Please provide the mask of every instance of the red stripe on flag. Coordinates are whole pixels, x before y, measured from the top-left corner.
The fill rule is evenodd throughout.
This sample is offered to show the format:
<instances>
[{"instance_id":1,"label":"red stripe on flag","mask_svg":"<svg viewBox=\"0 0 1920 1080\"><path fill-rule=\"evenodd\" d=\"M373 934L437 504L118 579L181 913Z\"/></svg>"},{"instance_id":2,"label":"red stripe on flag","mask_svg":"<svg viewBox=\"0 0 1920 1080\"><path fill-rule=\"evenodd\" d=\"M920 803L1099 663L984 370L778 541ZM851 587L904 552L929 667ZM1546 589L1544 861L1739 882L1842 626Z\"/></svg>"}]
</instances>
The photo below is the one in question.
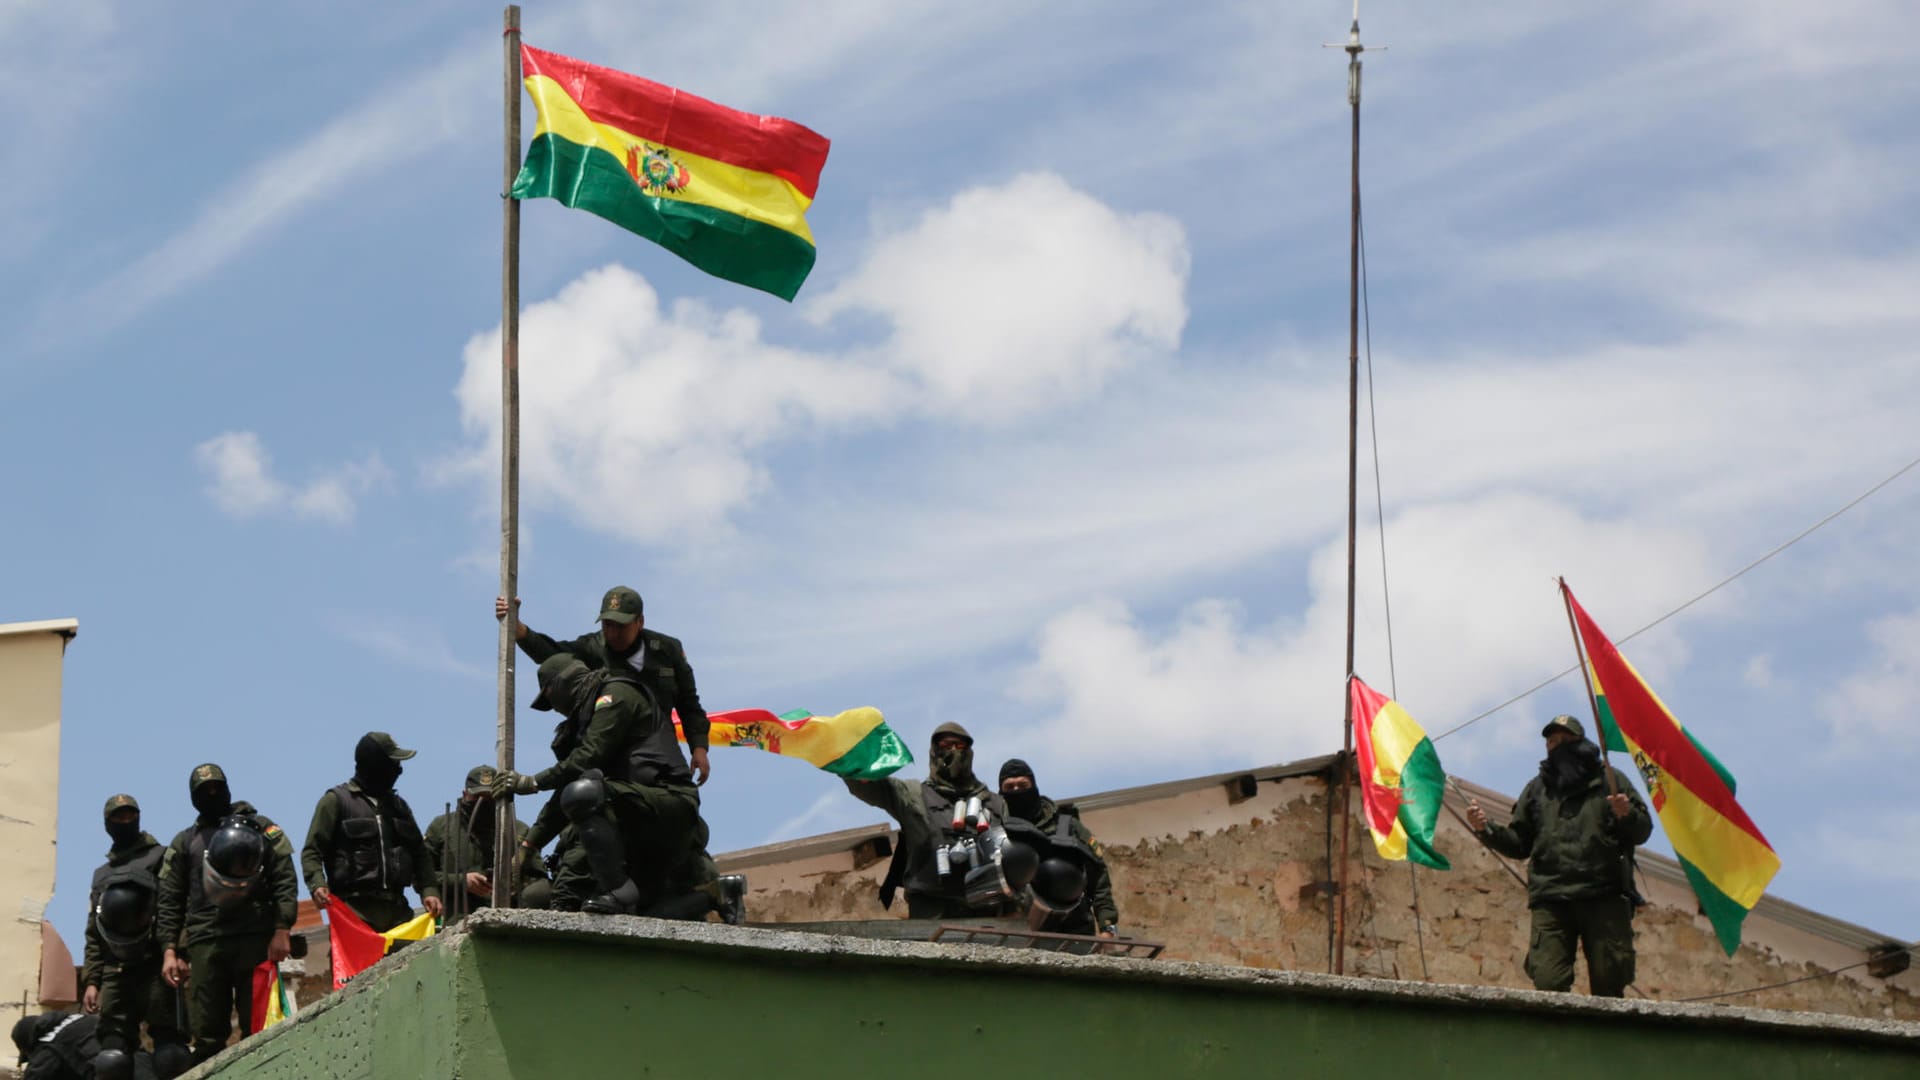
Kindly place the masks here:
<instances>
[{"instance_id":1,"label":"red stripe on flag","mask_svg":"<svg viewBox=\"0 0 1920 1080\"><path fill-rule=\"evenodd\" d=\"M785 178L811 201L831 144L826 138L794 121L740 111L644 78L522 44L522 60L525 76L544 75L559 83L591 119L670 148Z\"/></svg>"},{"instance_id":2,"label":"red stripe on flag","mask_svg":"<svg viewBox=\"0 0 1920 1080\"><path fill-rule=\"evenodd\" d=\"M1566 593L1585 643L1587 655L1618 726L1664 772L1717 813L1771 849L1770 845L1735 799L1719 775L1699 753L1690 739L1631 669L1568 589Z\"/></svg>"},{"instance_id":3,"label":"red stripe on flag","mask_svg":"<svg viewBox=\"0 0 1920 1080\"><path fill-rule=\"evenodd\" d=\"M1376 783L1376 756L1372 738L1373 721L1390 700L1367 685L1356 676L1350 676L1350 694L1354 733L1353 740L1358 759L1364 810L1370 827L1382 836L1393 833L1401 803L1401 792Z\"/></svg>"},{"instance_id":4,"label":"red stripe on flag","mask_svg":"<svg viewBox=\"0 0 1920 1080\"><path fill-rule=\"evenodd\" d=\"M264 1029L276 987L277 965L270 960L259 963L253 971L251 1000L251 1009L248 1026L248 1034L256 1034Z\"/></svg>"},{"instance_id":5,"label":"red stripe on flag","mask_svg":"<svg viewBox=\"0 0 1920 1080\"><path fill-rule=\"evenodd\" d=\"M375 931L338 897L333 897L327 909L327 919L329 927L331 963L334 989L339 989L347 980L378 961L385 955L388 942L379 932Z\"/></svg>"}]
</instances>

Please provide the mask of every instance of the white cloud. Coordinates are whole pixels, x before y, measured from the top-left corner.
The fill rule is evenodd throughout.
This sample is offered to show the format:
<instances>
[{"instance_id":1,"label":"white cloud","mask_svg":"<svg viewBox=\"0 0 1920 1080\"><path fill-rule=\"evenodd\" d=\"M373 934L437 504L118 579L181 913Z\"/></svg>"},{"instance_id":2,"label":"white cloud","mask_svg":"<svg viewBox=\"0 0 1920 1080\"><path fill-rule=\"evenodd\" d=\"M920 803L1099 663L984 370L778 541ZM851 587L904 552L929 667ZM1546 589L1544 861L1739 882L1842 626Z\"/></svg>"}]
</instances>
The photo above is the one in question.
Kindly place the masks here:
<instances>
[{"instance_id":1,"label":"white cloud","mask_svg":"<svg viewBox=\"0 0 1920 1080\"><path fill-rule=\"evenodd\" d=\"M194 447L194 459L210 481L206 494L225 512L240 519L282 513L298 518L342 525L352 521L360 495L391 484L391 472L376 454L325 472L304 486L290 486L276 477L270 456L256 432L226 432Z\"/></svg>"},{"instance_id":2,"label":"white cloud","mask_svg":"<svg viewBox=\"0 0 1920 1080\"><path fill-rule=\"evenodd\" d=\"M1920 844L1920 811L1893 805L1848 807L1845 813L1826 815L1806 842L1794 845L1795 849L1806 852L1825 866L1839 870L1850 880L1907 884L1920 881L1920 862L1908 857L1890 857L1890 853L1908 853Z\"/></svg>"},{"instance_id":3,"label":"white cloud","mask_svg":"<svg viewBox=\"0 0 1920 1080\"><path fill-rule=\"evenodd\" d=\"M1821 710L1835 734L1837 752L1853 752L1892 737L1910 740L1920 704L1920 610L1876 619L1866 627L1866 637L1872 648L1870 655L1823 700Z\"/></svg>"},{"instance_id":4,"label":"white cloud","mask_svg":"<svg viewBox=\"0 0 1920 1080\"><path fill-rule=\"evenodd\" d=\"M1114 371L1143 356L1163 355L1177 346L1187 315L1184 293L1191 255L1177 221L1160 213L1120 214L1053 175L1028 173L999 186L968 189L899 232L882 237L857 271L813 306L821 319L849 311L877 313L890 321L894 331L874 353L878 361L907 373L930 390L937 405L980 418L1027 412L1095 389Z\"/></svg>"},{"instance_id":5,"label":"white cloud","mask_svg":"<svg viewBox=\"0 0 1920 1080\"><path fill-rule=\"evenodd\" d=\"M1239 606L1217 598L1193 603L1157 635L1111 600L1079 606L1048 621L1014 687L1015 698L1039 710L1039 722L1023 721L1023 731L1080 771L1145 756L1172 767L1292 758L1326 751L1340 740L1346 548L1338 543L1322 548L1310 563L1311 602L1302 617L1249 627ZM1661 612L1661 605L1707 575L1704 543L1690 532L1588 517L1560 503L1526 495L1496 495L1413 509L1392 520L1394 643L1400 701L1434 734L1517 691L1516 680L1542 678L1573 663L1571 640L1553 577L1563 572L1604 629L1618 639ZM1377 574L1361 577L1356 662L1361 677L1385 693L1391 690ZM1643 673L1657 682L1685 663L1686 650L1665 627L1638 638L1628 650ZM1517 728L1508 724L1485 733L1506 742ZM1369 529L1359 539L1363 554L1378 541Z\"/></svg>"},{"instance_id":6,"label":"white cloud","mask_svg":"<svg viewBox=\"0 0 1920 1080\"><path fill-rule=\"evenodd\" d=\"M845 432L889 426L916 415L973 419L984 409L1011 410L1091 392L1116 366L1175 347L1184 316L1185 246L1177 224L1157 216L1120 216L1054 177L1026 176L999 187L967 190L905 232L882 239L871 259L821 305L824 312L878 316L887 328L881 345L842 353L788 348L767 342L758 319L738 309L720 313L692 301L663 306L655 290L636 274L615 265L591 272L521 314L521 333L522 379L522 474L529 497L599 531L647 541L718 530L768 485L763 458L771 445L818 430ZM488 477L496 468L499 427L498 332L473 337L456 392L466 430L483 438L450 471ZM998 282L984 252L995 243L1007 249ZM983 220L977 230L958 223L976 210Z\"/></svg>"},{"instance_id":7,"label":"white cloud","mask_svg":"<svg viewBox=\"0 0 1920 1080\"><path fill-rule=\"evenodd\" d=\"M337 617L331 620L331 627L338 636L401 666L436 673L452 674L477 679L493 679L495 670L468 663L459 658L440 629L430 621L389 616L357 615Z\"/></svg>"}]
</instances>

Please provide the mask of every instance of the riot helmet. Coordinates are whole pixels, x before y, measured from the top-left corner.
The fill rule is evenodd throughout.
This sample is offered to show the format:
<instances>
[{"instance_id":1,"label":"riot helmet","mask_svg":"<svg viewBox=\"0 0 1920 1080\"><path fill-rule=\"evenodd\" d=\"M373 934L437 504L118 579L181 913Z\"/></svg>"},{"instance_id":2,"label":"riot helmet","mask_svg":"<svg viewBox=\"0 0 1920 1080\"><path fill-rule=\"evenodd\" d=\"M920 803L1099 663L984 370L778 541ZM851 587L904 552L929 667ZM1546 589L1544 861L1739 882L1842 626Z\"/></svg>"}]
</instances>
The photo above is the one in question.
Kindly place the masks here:
<instances>
[{"instance_id":1,"label":"riot helmet","mask_svg":"<svg viewBox=\"0 0 1920 1080\"><path fill-rule=\"evenodd\" d=\"M268 846L265 838L253 819L236 815L223 818L207 842L203 862L203 887L205 895L217 906L229 906L249 898L259 882L266 859Z\"/></svg>"},{"instance_id":2,"label":"riot helmet","mask_svg":"<svg viewBox=\"0 0 1920 1080\"><path fill-rule=\"evenodd\" d=\"M1073 861L1056 856L1051 856L1039 862L1032 884L1036 899L1052 911L1067 911L1075 907L1084 894L1087 882L1087 875L1084 869Z\"/></svg>"},{"instance_id":3,"label":"riot helmet","mask_svg":"<svg viewBox=\"0 0 1920 1080\"><path fill-rule=\"evenodd\" d=\"M140 959L150 948L157 899L155 885L150 875L139 873L116 876L103 887L93 913L95 927L116 958L123 960Z\"/></svg>"}]
</instances>

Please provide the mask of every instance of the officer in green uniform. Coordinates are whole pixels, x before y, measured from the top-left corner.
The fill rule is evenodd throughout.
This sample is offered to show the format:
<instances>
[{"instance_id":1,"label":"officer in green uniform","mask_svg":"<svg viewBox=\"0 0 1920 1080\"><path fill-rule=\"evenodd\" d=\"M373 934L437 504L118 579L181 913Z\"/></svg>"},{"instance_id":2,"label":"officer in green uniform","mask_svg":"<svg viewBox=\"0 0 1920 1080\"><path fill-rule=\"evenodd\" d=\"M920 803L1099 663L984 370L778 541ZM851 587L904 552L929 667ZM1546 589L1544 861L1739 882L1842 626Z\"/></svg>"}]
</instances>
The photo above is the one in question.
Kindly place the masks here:
<instances>
[{"instance_id":1,"label":"officer in green uniform","mask_svg":"<svg viewBox=\"0 0 1920 1080\"><path fill-rule=\"evenodd\" d=\"M592 669L569 654L557 653L541 663L537 675L540 691L533 708L560 712L578 734L570 739L565 732L557 742L571 747L564 759L534 775L508 771L495 777L494 795L558 792L539 815L522 847L536 852L554 838L564 820L572 825L599 890L580 909L594 913L631 914L680 902L673 884L684 879L685 866L695 848L690 841L699 822L697 790L668 716L639 681L626 672ZM712 907L703 894L700 914Z\"/></svg>"},{"instance_id":2,"label":"officer in green uniform","mask_svg":"<svg viewBox=\"0 0 1920 1080\"><path fill-rule=\"evenodd\" d=\"M677 713L695 785L704 785L710 776L709 747L710 726L684 646L678 639L646 628L642 596L630 587L616 586L604 593L599 612L600 630L563 643L531 629L518 619L518 600L514 605L514 636L523 652L537 663L559 654L573 655L591 668L621 671L644 685L662 710ZM720 876L708 850L709 830L702 819L689 837L694 846L682 883L710 896L724 921L736 924L744 920L745 877L735 875ZM556 905L570 895L567 883L590 878L583 851L564 835L554 877ZM504 598L496 598L496 618L505 619L510 611Z\"/></svg>"},{"instance_id":3,"label":"officer in green uniform","mask_svg":"<svg viewBox=\"0 0 1920 1080\"><path fill-rule=\"evenodd\" d=\"M842 779L855 797L890 814L900 828L889 871L878 893L883 907L890 909L896 891L904 884L910 918L951 918L1012 913L1012 901L980 908L967 902L961 874L946 866L946 850L972 830L954 825L955 812L977 796L996 821L1006 821L1008 808L1000 795L987 788L972 772L974 738L960 724L950 722L939 725L933 732L928 779L920 782L893 777L872 781Z\"/></svg>"},{"instance_id":4,"label":"officer in green uniform","mask_svg":"<svg viewBox=\"0 0 1920 1080\"><path fill-rule=\"evenodd\" d=\"M1040 928L1052 932L1090 934L1110 938L1117 933L1118 913L1103 851L1074 806L1057 804L1039 792L1032 768L1022 759L1005 761L999 772L999 789L1012 818L1034 826L1033 833L1014 837L1035 845L1042 858L1031 888L1036 911L1045 917Z\"/></svg>"},{"instance_id":5,"label":"officer in green uniform","mask_svg":"<svg viewBox=\"0 0 1920 1080\"><path fill-rule=\"evenodd\" d=\"M490 792L497 771L490 765L480 765L468 771L462 795L453 812L436 816L426 829L425 844L430 872L441 893L448 921L491 904L491 878L497 817ZM538 857L516 844L525 838L528 826L515 820L516 851L522 852L513 906L539 909L549 906L550 886Z\"/></svg>"},{"instance_id":6,"label":"officer in green uniform","mask_svg":"<svg viewBox=\"0 0 1920 1080\"><path fill-rule=\"evenodd\" d=\"M1576 948L1584 948L1593 996L1621 997L1636 975L1632 931L1631 849L1650 838L1653 823L1648 809L1623 776L1604 763L1599 748L1589 740L1577 718L1557 716L1542 729L1548 755L1516 801L1510 825L1491 827L1477 801L1468 806L1468 821L1486 845L1504 856L1529 859L1528 889L1532 936L1525 966L1537 989L1564 992L1573 985Z\"/></svg>"},{"instance_id":7,"label":"officer in green uniform","mask_svg":"<svg viewBox=\"0 0 1920 1080\"><path fill-rule=\"evenodd\" d=\"M141 1025L144 1020L156 1047L185 1044L186 1037L176 1023L175 992L161 976L161 950L154 934L161 866L166 848L141 828L139 804L131 794L117 794L108 799L103 810L105 829L112 841L106 862L95 871L91 886L85 940L82 1007L87 1014L99 1013L98 1035L102 1048L133 1052L141 1046Z\"/></svg>"},{"instance_id":8,"label":"officer in green uniform","mask_svg":"<svg viewBox=\"0 0 1920 1080\"><path fill-rule=\"evenodd\" d=\"M302 869L317 908L326 909L335 897L343 901L375 931L386 931L415 917L403 890L412 886L421 896L424 908L437 918L443 913L438 879L433 875L421 830L410 807L393 787L403 770L402 762L415 756L415 750L399 748L388 732L368 732L357 742L354 753L355 773L349 780L326 791L318 800L302 853Z\"/></svg>"},{"instance_id":9,"label":"officer in green uniform","mask_svg":"<svg viewBox=\"0 0 1920 1080\"><path fill-rule=\"evenodd\" d=\"M247 803L232 801L225 772L214 763L195 766L190 775L190 797L197 814L195 823L175 836L162 861L157 936L163 947L163 975L173 987L187 986L194 1059L203 1062L225 1047L230 1031L229 1013L237 1013L243 1033L250 1028L253 970L263 961L281 962L290 954L290 930L296 918L298 886L291 843L278 826Z\"/></svg>"}]
</instances>

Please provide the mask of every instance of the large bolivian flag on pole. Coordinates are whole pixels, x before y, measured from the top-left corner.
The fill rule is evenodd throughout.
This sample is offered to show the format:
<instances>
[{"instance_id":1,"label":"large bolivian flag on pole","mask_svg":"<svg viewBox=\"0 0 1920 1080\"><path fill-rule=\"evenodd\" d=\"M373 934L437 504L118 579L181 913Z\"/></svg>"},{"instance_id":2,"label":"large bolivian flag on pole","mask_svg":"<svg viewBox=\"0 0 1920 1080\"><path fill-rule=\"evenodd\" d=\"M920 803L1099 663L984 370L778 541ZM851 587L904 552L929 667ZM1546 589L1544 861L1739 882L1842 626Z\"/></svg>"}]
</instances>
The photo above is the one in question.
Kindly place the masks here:
<instances>
[{"instance_id":1,"label":"large bolivian flag on pole","mask_svg":"<svg viewBox=\"0 0 1920 1080\"><path fill-rule=\"evenodd\" d=\"M760 749L779 755L803 760L825 771L854 780L879 780L914 762L903 740L888 726L879 710L864 706L832 716L817 716L804 708L777 715L762 709L734 710L710 714L709 742L712 747L742 747ZM674 715L676 735L685 741L677 711Z\"/></svg>"},{"instance_id":2,"label":"large bolivian flag on pole","mask_svg":"<svg viewBox=\"0 0 1920 1080\"><path fill-rule=\"evenodd\" d=\"M1561 583L1584 645L1588 673L1607 750L1628 751L1646 783L1652 802L1683 869L1726 954L1733 955L1740 943L1741 924L1781 865L1777 854L1735 799L1735 779L1673 715Z\"/></svg>"},{"instance_id":3,"label":"large bolivian flag on pole","mask_svg":"<svg viewBox=\"0 0 1920 1080\"><path fill-rule=\"evenodd\" d=\"M827 139L793 121L741 112L649 80L522 45L523 81L538 111L538 124L511 196L518 199L552 197L570 207L589 211L663 246L708 273L791 300L815 263L815 245L804 214L813 200L830 145Z\"/></svg>"},{"instance_id":4,"label":"large bolivian flag on pole","mask_svg":"<svg viewBox=\"0 0 1920 1080\"><path fill-rule=\"evenodd\" d=\"M1420 725L1398 703L1376 692L1356 676L1351 676L1350 688L1354 746L1357 752L1365 818L1381 857L1394 861L1411 861L1440 870L1450 870L1450 862L1433 847L1433 839L1444 793L1445 775L1433 746Z\"/></svg>"}]
</instances>

